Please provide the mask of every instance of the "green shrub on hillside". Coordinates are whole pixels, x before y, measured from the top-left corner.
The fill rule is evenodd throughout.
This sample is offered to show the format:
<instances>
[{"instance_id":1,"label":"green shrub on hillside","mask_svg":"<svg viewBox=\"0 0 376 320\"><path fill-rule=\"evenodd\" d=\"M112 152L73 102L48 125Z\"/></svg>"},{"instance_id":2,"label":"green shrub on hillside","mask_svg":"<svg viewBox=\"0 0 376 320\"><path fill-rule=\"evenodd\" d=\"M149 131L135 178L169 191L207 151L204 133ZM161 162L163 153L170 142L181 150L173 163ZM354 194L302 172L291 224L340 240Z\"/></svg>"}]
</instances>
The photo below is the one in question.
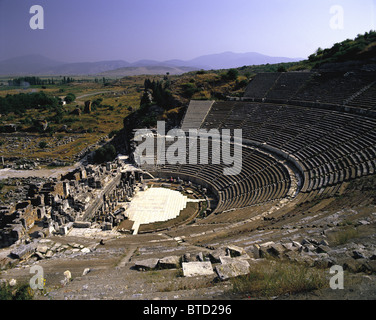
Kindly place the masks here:
<instances>
[{"instance_id":1,"label":"green shrub on hillside","mask_svg":"<svg viewBox=\"0 0 376 320\"><path fill-rule=\"evenodd\" d=\"M96 150L94 153L93 161L98 164L110 161L113 161L117 155L116 149L115 149L114 145L110 144L108 144Z\"/></svg>"},{"instance_id":2,"label":"green shrub on hillside","mask_svg":"<svg viewBox=\"0 0 376 320\"><path fill-rule=\"evenodd\" d=\"M11 112L20 115L25 113L29 109L41 109L52 108L57 107L59 102L58 98L52 97L47 95L43 92L39 92L37 93L33 93L29 94L21 93L16 95L12 95L8 94L8 95L4 97L0 97L0 114L7 114Z\"/></svg>"},{"instance_id":3,"label":"green shrub on hillside","mask_svg":"<svg viewBox=\"0 0 376 320\"><path fill-rule=\"evenodd\" d=\"M34 293L29 286L30 285L22 284L15 287L12 287L7 284L3 284L1 285L0 286L0 300L32 300L34 296Z\"/></svg>"},{"instance_id":4,"label":"green shrub on hillside","mask_svg":"<svg viewBox=\"0 0 376 320\"><path fill-rule=\"evenodd\" d=\"M331 48L324 49L318 48L315 53L309 56L308 62L319 66L324 63L344 62L345 61L352 60L367 59L375 56L376 31L367 32L363 35L358 35L354 40L348 39L339 43L334 44Z\"/></svg>"}]
</instances>

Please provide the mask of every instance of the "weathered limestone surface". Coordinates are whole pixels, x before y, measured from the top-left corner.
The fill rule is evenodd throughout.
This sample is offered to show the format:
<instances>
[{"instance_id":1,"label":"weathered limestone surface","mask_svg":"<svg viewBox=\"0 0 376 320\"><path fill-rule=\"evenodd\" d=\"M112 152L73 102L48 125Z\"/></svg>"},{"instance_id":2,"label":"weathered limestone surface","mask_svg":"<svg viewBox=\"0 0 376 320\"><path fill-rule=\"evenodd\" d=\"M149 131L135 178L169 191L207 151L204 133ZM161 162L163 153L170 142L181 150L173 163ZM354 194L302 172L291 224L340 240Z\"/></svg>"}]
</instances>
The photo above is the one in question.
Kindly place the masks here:
<instances>
[{"instance_id":1,"label":"weathered limestone surface","mask_svg":"<svg viewBox=\"0 0 376 320\"><path fill-rule=\"evenodd\" d=\"M215 270L220 280L226 280L230 278L248 274L250 265L249 264L246 260L230 258L226 258L222 260L222 264L218 266L216 266Z\"/></svg>"},{"instance_id":2,"label":"weathered limestone surface","mask_svg":"<svg viewBox=\"0 0 376 320\"><path fill-rule=\"evenodd\" d=\"M135 268L139 270L148 270L156 268L158 264L159 260L158 258L149 258L151 259L147 259L138 261L135 262Z\"/></svg>"},{"instance_id":3,"label":"weathered limestone surface","mask_svg":"<svg viewBox=\"0 0 376 320\"><path fill-rule=\"evenodd\" d=\"M203 261L205 262L190 262L182 263L184 277L188 277L205 276L214 274L211 262L207 261Z\"/></svg>"}]
</instances>

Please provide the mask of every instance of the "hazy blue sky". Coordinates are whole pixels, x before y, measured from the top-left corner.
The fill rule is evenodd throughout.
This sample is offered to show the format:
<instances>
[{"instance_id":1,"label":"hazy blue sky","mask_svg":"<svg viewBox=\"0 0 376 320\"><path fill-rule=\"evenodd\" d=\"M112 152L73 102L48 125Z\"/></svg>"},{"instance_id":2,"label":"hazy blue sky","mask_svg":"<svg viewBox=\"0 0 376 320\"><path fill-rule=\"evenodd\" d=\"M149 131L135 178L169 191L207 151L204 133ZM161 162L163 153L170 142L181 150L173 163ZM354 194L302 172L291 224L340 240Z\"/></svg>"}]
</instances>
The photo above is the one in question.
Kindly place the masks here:
<instances>
[{"instance_id":1,"label":"hazy blue sky","mask_svg":"<svg viewBox=\"0 0 376 320\"><path fill-rule=\"evenodd\" d=\"M0 60L32 53L41 54L53 59L66 62L97 61L102 60L121 59L131 62L142 59L168 60L173 58L188 60L204 54L219 53L226 51L240 52L249 52L253 51L274 56L301 57L305 58L319 47L325 48L335 43L355 36L375 28L376 0L190 0L0 0ZM41 5L44 9L44 30L32 30L28 24L32 16L29 12L31 5ZM330 24L334 15L329 12L332 5L341 5L344 11L343 29L333 29Z\"/></svg>"}]
</instances>

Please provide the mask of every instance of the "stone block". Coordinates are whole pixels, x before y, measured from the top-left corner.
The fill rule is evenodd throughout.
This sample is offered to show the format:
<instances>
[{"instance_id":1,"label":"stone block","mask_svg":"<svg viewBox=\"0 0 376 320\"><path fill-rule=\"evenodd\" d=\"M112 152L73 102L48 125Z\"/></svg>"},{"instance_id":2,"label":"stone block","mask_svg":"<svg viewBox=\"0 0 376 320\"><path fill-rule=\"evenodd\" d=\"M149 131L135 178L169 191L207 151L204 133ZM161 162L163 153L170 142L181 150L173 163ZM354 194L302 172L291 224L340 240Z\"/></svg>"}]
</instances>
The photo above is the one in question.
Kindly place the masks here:
<instances>
[{"instance_id":1,"label":"stone block","mask_svg":"<svg viewBox=\"0 0 376 320\"><path fill-rule=\"evenodd\" d=\"M91 226L91 222L77 221L75 221L73 225L74 228L90 228Z\"/></svg>"},{"instance_id":2,"label":"stone block","mask_svg":"<svg viewBox=\"0 0 376 320\"><path fill-rule=\"evenodd\" d=\"M202 252L201 252L196 255L197 261L204 261L204 257Z\"/></svg>"},{"instance_id":3,"label":"stone block","mask_svg":"<svg viewBox=\"0 0 376 320\"><path fill-rule=\"evenodd\" d=\"M37 252L44 254L46 254L48 250L48 247L47 246L39 245L38 245L36 249Z\"/></svg>"},{"instance_id":4,"label":"stone block","mask_svg":"<svg viewBox=\"0 0 376 320\"><path fill-rule=\"evenodd\" d=\"M82 247L81 252L87 254L85 253L89 253L92 251L88 248L83 248Z\"/></svg>"},{"instance_id":5,"label":"stone block","mask_svg":"<svg viewBox=\"0 0 376 320\"><path fill-rule=\"evenodd\" d=\"M249 273L249 264L247 261L240 259L235 259L229 260L227 257L222 264L218 266L216 266L215 270L220 280L226 280L230 278L236 277L241 275L245 275Z\"/></svg>"},{"instance_id":6,"label":"stone block","mask_svg":"<svg viewBox=\"0 0 376 320\"><path fill-rule=\"evenodd\" d=\"M183 269L183 273L185 277L205 276L214 274L214 273L211 262L207 261L203 261L205 262L191 262L183 263L182 265Z\"/></svg>"},{"instance_id":7,"label":"stone block","mask_svg":"<svg viewBox=\"0 0 376 320\"><path fill-rule=\"evenodd\" d=\"M70 222L64 225L59 228L59 231L61 235L66 235L70 232L73 227L73 222Z\"/></svg>"},{"instance_id":8,"label":"stone block","mask_svg":"<svg viewBox=\"0 0 376 320\"><path fill-rule=\"evenodd\" d=\"M35 251L35 245L33 243L26 245L22 245L15 249L11 251L11 256L18 259L26 259L32 255Z\"/></svg>"},{"instance_id":9,"label":"stone block","mask_svg":"<svg viewBox=\"0 0 376 320\"><path fill-rule=\"evenodd\" d=\"M246 250L247 254L251 257L249 258L258 259L260 258L260 246L256 244L254 245L253 245Z\"/></svg>"},{"instance_id":10,"label":"stone block","mask_svg":"<svg viewBox=\"0 0 376 320\"><path fill-rule=\"evenodd\" d=\"M53 255L53 251L49 250L48 250L45 256L47 258L51 258Z\"/></svg>"},{"instance_id":11,"label":"stone block","mask_svg":"<svg viewBox=\"0 0 376 320\"><path fill-rule=\"evenodd\" d=\"M220 261L220 257L226 255L226 250L223 248L219 248L214 250L209 253L209 258L212 263L219 263Z\"/></svg>"},{"instance_id":12,"label":"stone block","mask_svg":"<svg viewBox=\"0 0 376 320\"><path fill-rule=\"evenodd\" d=\"M158 264L160 268L166 269L177 268L178 267L180 258L177 256L169 256L161 259L160 258Z\"/></svg>"},{"instance_id":13,"label":"stone block","mask_svg":"<svg viewBox=\"0 0 376 320\"><path fill-rule=\"evenodd\" d=\"M316 252L319 253L328 253L330 250L331 249L327 246L323 245L319 245L316 249Z\"/></svg>"},{"instance_id":14,"label":"stone block","mask_svg":"<svg viewBox=\"0 0 376 320\"><path fill-rule=\"evenodd\" d=\"M87 275L91 270L90 268L85 268L82 275L83 276Z\"/></svg>"},{"instance_id":15,"label":"stone block","mask_svg":"<svg viewBox=\"0 0 376 320\"><path fill-rule=\"evenodd\" d=\"M279 257L280 258L282 256L286 249L280 244L276 243L278 244L273 244L269 247L267 248L267 252L271 255L275 257Z\"/></svg>"},{"instance_id":16,"label":"stone block","mask_svg":"<svg viewBox=\"0 0 376 320\"><path fill-rule=\"evenodd\" d=\"M35 258L36 256L37 260L41 260L45 258L45 255L39 252L35 252L34 255Z\"/></svg>"},{"instance_id":17,"label":"stone block","mask_svg":"<svg viewBox=\"0 0 376 320\"><path fill-rule=\"evenodd\" d=\"M236 263L238 261L242 261L241 263L245 262L249 267L249 265L248 261L244 259L251 259L248 255L244 255L234 258L229 257L231 256L221 256L220 259L221 264L234 263Z\"/></svg>"},{"instance_id":18,"label":"stone block","mask_svg":"<svg viewBox=\"0 0 376 320\"><path fill-rule=\"evenodd\" d=\"M192 262L196 261L196 260L195 256L191 255L191 253L185 253L182 258L182 262Z\"/></svg>"},{"instance_id":19,"label":"stone block","mask_svg":"<svg viewBox=\"0 0 376 320\"><path fill-rule=\"evenodd\" d=\"M228 245L226 248L230 256L233 257L239 256L245 253L245 250L243 248L233 245Z\"/></svg>"},{"instance_id":20,"label":"stone block","mask_svg":"<svg viewBox=\"0 0 376 320\"><path fill-rule=\"evenodd\" d=\"M152 258L143 260L139 261L136 261L135 264L135 268L139 270L148 270L156 268L158 264L159 260L158 258Z\"/></svg>"}]
</instances>

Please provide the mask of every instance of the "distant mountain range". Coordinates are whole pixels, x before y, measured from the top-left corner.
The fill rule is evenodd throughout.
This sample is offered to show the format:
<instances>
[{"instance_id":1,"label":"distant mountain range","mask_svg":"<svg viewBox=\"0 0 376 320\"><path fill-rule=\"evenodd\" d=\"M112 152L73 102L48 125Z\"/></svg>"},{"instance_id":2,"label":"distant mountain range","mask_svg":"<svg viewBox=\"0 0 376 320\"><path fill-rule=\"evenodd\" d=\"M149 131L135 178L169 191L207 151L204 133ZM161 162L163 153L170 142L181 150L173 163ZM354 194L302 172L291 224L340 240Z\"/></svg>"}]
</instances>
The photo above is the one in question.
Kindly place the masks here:
<instances>
[{"instance_id":1,"label":"distant mountain range","mask_svg":"<svg viewBox=\"0 0 376 320\"><path fill-rule=\"evenodd\" d=\"M182 65L192 67L196 67L207 70L214 69L223 69L236 68L244 66L255 65L268 64L266 63L272 64L284 62L296 62L304 59L302 58L274 57L261 54L256 52L242 53L224 52L224 53L205 55L196 58L191 60L186 61L178 60L173 60L165 61L166 64L175 66Z\"/></svg>"},{"instance_id":2,"label":"distant mountain range","mask_svg":"<svg viewBox=\"0 0 376 320\"><path fill-rule=\"evenodd\" d=\"M166 61L146 60L142 60L132 63L121 60L102 61L96 62L68 63L58 62L40 55L28 55L0 61L0 75L23 76L27 75L64 76L90 75L109 76L116 76L116 77L147 74L164 74L168 72L171 74L180 74L191 71L203 69L207 70L214 69L224 69L240 67L246 65L274 64L284 62L296 62L304 59L297 58L273 57L254 52L246 53L242 53L224 52L219 54L204 55L191 60L170 60Z\"/></svg>"},{"instance_id":3,"label":"distant mountain range","mask_svg":"<svg viewBox=\"0 0 376 320\"><path fill-rule=\"evenodd\" d=\"M159 65L152 66L127 67L126 67L108 71L98 74L98 76L109 77L116 77L116 78L128 76L143 75L159 75L166 74L167 72L171 75L179 75L188 72L192 71L199 70L198 68L184 67L174 67Z\"/></svg>"}]
</instances>

